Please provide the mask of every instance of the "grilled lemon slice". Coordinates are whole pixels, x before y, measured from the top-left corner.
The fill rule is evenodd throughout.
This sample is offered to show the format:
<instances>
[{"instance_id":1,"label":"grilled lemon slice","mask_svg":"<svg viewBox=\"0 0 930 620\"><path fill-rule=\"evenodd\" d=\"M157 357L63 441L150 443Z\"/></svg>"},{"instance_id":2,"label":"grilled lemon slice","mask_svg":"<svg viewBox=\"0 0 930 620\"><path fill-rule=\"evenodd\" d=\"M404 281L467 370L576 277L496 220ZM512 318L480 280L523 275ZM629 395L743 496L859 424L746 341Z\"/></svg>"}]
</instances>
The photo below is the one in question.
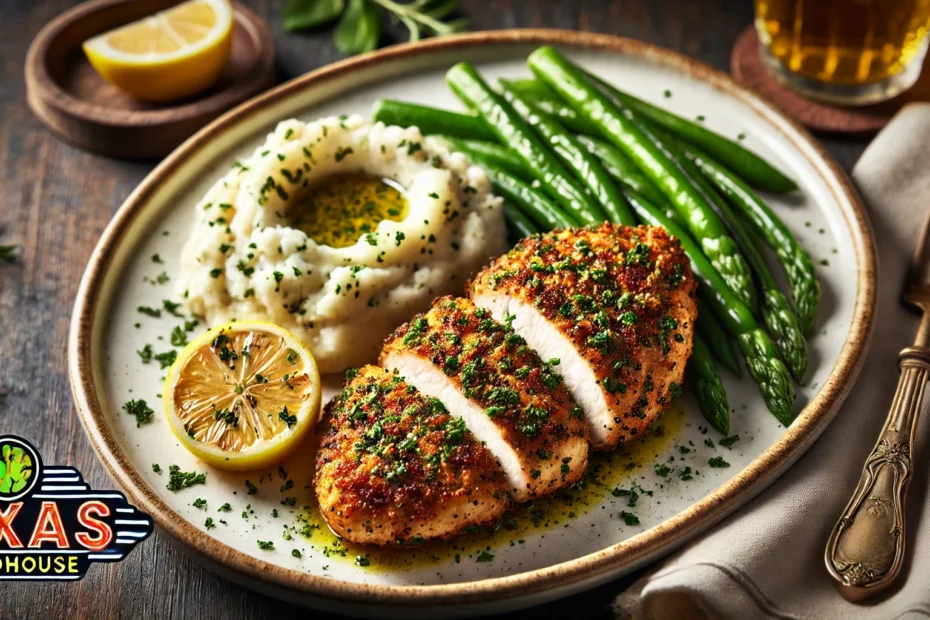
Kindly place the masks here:
<instances>
[{"instance_id":1,"label":"grilled lemon slice","mask_svg":"<svg viewBox=\"0 0 930 620\"><path fill-rule=\"evenodd\" d=\"M234 470L260 469L280 462L294 450L316 423L320 409L321 387L318 369L312 354L293 334L278 326L259 322L235 322L211 330L191 343L182 351L169 371L163 395L166 416L174 433L185 447L200 459L221 469Z\"/></svg>"},{"instance_id":2,"label":"grilled lemon slice","mask_svg":"<svg viewBox=\"0 0 930 620\"><path fill-rule=\"evenodd\" d=\"M137 98L157 102L169 101L192 95L209 87L218 78L229 58L231 49L233 20L231 8L227 0L190 0L175 7L94 37L83 44L83 48L91 64L104 79Z\"/></svg>"}]
</instances>

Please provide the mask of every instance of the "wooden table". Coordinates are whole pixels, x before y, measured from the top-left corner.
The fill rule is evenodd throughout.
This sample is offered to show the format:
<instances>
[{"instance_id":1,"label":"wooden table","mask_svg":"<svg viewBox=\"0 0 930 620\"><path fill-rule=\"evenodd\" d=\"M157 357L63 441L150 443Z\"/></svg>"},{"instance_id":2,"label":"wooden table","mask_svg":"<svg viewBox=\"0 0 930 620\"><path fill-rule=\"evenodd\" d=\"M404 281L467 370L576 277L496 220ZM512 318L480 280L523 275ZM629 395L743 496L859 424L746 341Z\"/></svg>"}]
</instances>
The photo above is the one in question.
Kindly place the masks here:
<instances>
[{"instance_id":1,"label":"wooden table","mask_svg":"<svg viewBox=\"0 0 930 620\"><path fill-rule=\"evenodd\" d=\"M26 107L22 67L29 41L47 21L73 4L70 0L0 0L0 189L0 244L19 244L21 254L14 265L0 264L0 433L20 434L35 443L47 462L78 467L93 486L113 487L86 438L72 402L66 368L66 344L72 305L86 261L113 212L153 166L123 162L88 154L57 140L34 119ZM209 572L156 534L137 548L123 563L94 566L79 583L3 584L0 617L259 618L281 617L302 610L237 586ZM525 0L465 0L463 11L471 20L473 30L513 27L554 27L610 33L645 40L683 52L725 71L736 36L752 21L752 3L747 0L627 0L607 1ZM279 18L283 2L244 1L265 17L276 32L281 81L341 58L332 45L330 30L301 35L281 32ZM582 610L589 619L612 617L609 607L615 594L632 581L630 577L618 582L516 617L575 616ZM866 141L823 141L848 171L864 148Z\"/></svg>"}]
</instances>

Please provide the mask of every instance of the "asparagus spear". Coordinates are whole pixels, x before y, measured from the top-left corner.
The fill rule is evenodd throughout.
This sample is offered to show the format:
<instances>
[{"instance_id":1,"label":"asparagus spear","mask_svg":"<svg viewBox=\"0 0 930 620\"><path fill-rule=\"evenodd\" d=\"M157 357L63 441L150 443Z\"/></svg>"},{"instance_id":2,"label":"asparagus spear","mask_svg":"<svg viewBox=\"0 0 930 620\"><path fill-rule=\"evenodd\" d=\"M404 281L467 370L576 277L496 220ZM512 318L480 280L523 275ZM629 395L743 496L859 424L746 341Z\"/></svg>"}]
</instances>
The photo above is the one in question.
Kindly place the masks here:
<instances>
[{"instance_id":1,"label":"asparagus spear","mask_svg":"<svg viewBox=\"0 0 930 620\"><path fill-rule=\"evenodd\" d=\"M729 434L730 411L726 393L719 375L716 370L710 351L702 338L699 334L695 334L693 340L693 347L692 354L688 361L687 369L694 388L699 407L703 415L714 428L725 435Z\"/></svg>"},{"instance_id":2,"label":"asparagus spear","mask_svg":"<svg viewBox=\"0 0 930 620\"><path fill-rule=\"evenodd\" d=\"M699 297L698 304L698 319L696 323L696 330L712 353L714 358L737 377L742 377L742 370L737 358L733 351L730 339L723 326L710 308Z\"/></svg>"},{"instance_id":3,"label":"asparagus spear","mask_svg":"<svg viewBox=\"0 0 930 620\"><path fill-rule=\"evenodd\" d=\"M777 350L798 383L802 381L807 365L806 345L802 329L788 301L778 288L775 280L755 245L752 237L743 222L728 203L717 192L692 159L686 156L686 147L681 141L657 129L658 134L681 154L679 162L690 174L716 211L721 215L751 268L761 291L760 313Z\"/></svg>"},{"instance_id":4,"label":"asparagus spear","mask_svg":"<svg viewBox=\"0 0 930 620\"><path fill-rule=\"evenodd\" d=\"M750 269L741 255L734 240L730 238L723 223L683 169L673 160L664 144L637 121L633 112L611 98L591 82L588 76L552 47L541 47L529 55L528 62L530 68L583 116L598 127L601 134L626 154L650 180L655 183L676 209L700 244L703 251L735 295L751 308L754 308L756 292Z\"/></svg>"},{"instance_id":5,"label":"asparagus spear","mask_svg":"<svg viewBox=\"0 0 930 620\"><path fill-rule=\"evenodd\" d=\"M704 255L698 245L685 230L676 224L656 207L631 192L625 192L628 202L641 219L653 225L661 226L679 239L691 262L692 268L696 276L706 288L706 300L717 315L723 319L726 329L737 339L751 377L756 381L769 409L782 424L789 426L794 417L793 407L794 393L790 372L779 357L774 345L767 333L758 326L751 312L730 290L714 267Z\"/></svg>"},{"instance_id":6,"label":"asparagus spear","mask_svg":"<svg viewBox=\"0 0 930 620\"><path fill-rule=\"evenodd\" d=\"M821 292L813 261L784 223L771 209L760 196L735 174L697 149L689 147L695 162L706 176L734 206L740 210L751 222L755 237L763 239L775 252L788 277L801 326L805 333L809 333L817 312Z\"/></svg>"}]
</instances>

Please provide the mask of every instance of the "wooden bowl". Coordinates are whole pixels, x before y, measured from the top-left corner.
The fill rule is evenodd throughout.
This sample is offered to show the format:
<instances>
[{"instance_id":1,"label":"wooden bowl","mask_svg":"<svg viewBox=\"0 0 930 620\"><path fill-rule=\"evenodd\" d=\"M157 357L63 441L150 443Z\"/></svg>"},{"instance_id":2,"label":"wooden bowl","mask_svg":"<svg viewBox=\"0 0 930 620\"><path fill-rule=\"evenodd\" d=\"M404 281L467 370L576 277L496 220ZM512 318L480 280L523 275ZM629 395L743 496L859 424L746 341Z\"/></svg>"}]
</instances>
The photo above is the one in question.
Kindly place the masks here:
<instances>
[{"instance_id":1,"label":"wooden bowl","mask_svg":"<svg viewBox=\"0 0 930 620\"><path fill-rule=\"evenodd\" d=\"M36 117L59 137L78 146L101 154L128 159L150 159L163 157L199 129L225 111L273 85L275 76L274 39L266 23L253 12L238 4L233 5L233 44L229 63L216 83L207 90L190 98L165 104L145 102L133 98L103 80L90 65L81 47L84 41L101 33L177 4L177 0L95 0L81 5L59 16L42 29L31 44L26 58L25 73L28 104Z\"/></svg>"}]
</instances>

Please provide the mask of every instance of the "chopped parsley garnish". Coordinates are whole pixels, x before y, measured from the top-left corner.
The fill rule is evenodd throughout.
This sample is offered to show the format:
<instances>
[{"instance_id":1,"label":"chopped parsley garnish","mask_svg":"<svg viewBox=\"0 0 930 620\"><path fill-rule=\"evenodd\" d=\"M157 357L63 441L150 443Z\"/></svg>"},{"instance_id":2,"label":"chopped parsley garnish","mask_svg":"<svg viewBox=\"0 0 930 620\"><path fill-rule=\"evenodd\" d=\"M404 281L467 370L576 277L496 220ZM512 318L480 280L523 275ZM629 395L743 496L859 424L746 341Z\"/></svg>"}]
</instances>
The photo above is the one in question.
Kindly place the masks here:
<instances>
[{"instance_id":1,"label":"chopped parsley garnish","mask_svg":"<svg viewBox=\"0 0 930 620\"><path fill-rule=\"evenodd\" d=\"M494 560L494 555L482 549L478 555L476 562L482 562L480 563L491 562Z\"/></svg>"},{"instance_id":2,"label":"chopped parsley garnish","mask_svg":"<svg viewBox=\"0 0 930 620\"><path fill-rule=\"evenodd\" d=\"M626 525L631 526L639 525L640 521L638 517L633 513L625 511L621 511L620 515Z\"/></svg>"},{"instance_id":3,"label":"chopped parsley garnish","mask_svg":"<svg viewBox=\"0 0 930 620\"><path fill-rule=\"evenodd\" d=\"M170 341L173 346L178 347L182 347L188 345L186 334L182 326L175 326L172 330L170 337Z\"/></svg>"},{"instance_id":4,"label":"chopped parsley garnish","mask_svg":"<svg viewBox=\"0 0 930 620\"><path fill-rule=\"evenodd\" d=\"M162 312L158 309L145 306L139 306L137 309L138 312L154 318L160 318Z\"/></svg>"},{"instance_id":5,"label":"chopped parsley garnish","mask_svg":"<svg viewBox=\"0 0 930 620\"><path fill-rule=\"evenodd\" d=\"M179 466L175 465L169 465L169 480L166 488L173 492L177 492L181 490L197 484L205 484L206 480L206 473L188 472L184 472L180 470Z\"/></svg>"},{"instance_id":6,"label":"chopped parsley garnish","mask_svg":"<svg viewBox=\"0 0 930 620\"><path fill-rule=\"evenodd\" d=\"M286 405L278 415L279 419L285 423L289 429L296 424L297 420L296 416L289 414Z\"/></svg>"},{"instance_id":7,"label":"chopped parsley garnish","mask_svg":"<svg viewBox=\"0 0 930 620\"><path fill-rule=\"evenodd\" d=\"M201 498L197 498L193 503L192 505L196 508L205 510L207 505L207 501L205 499Z\"/></svg>"},{"instance_id":8,"label":"chopped parsley garnish","mask_svg":"<svg viewBox=\"0 0 930 620\"><path fill-rule=\"evenodd\" d=\"M162 470L160 465L156 463L152 463L152 470L154 473L158 473L160 474Z\"/></svg>"},{"instance_id":9,"label":"chopped parsley garnish","mask_svg":"<svg viewBox=\"0 0 930 620\"><path fill-rule=\"evenodd\" d=\"M274 550L274 543L271 541L264 541L258 540L257 543L259 548L263 550Z\"/></svg>"},{"instance_id":10,"label":"chopped parsley garnish","mask_svg":"<svg viewBox=\"0 0 930 620\"><path fill-rule=\"evenodd\" d=\"M176 303L169 300L163 300L163 307L166 312L175 316L179 317L184 316L176 311L181 305L180 303Z\"/></svg>"},{"instance_id":11,"label":"chopped parsley garnish","mask_svg":"<svg viewBox=\"0 0 930 620\"><path fill-rule=\"evenodd\" d=\"M227 502L218 508L217 512L230 512L231 510L231 505Z\"/></svg>"},{"instance_id":12,"label":"chopped parsley garnish","mask_svg":"<svg viewBox=\"0 0 930 620\"><path fill-rule=\"evenodd\" d=\"M153 417L154 412L144 399L138 399L136 400L131 400L123 405L123 409L129 414L135 416L137 425L138 428L143 424L151 422Z\"/></svg>"},{"instance_id":13,"label":"chopped parsley garnish","mask_svg":"<svg viewBox=\"0 0 930 620\"><path fill-rule=\"evenodd\" d=\"M158 264L164 264L163 260L158 253L154 253L151 257L152 262Z\"/></svg>"},{"instance_id":14,"label":"chopped parsley garnish","mask_svg":"<svg viewBox=\"0 0 930 620\"><path fill-rule=\"evenodd\" d=\"M165 369L170 367L175 361L177 356L177 352L173 350L162 353L156 354L152 357L159 362L160 369Z\"/></svg>"},{"instance_id":15,"label":"chopped parsley garnish","mask_svg":"<svg viewBox=\"0 0 930 620\"><path fill-rule=\"evenodd\" d=\"M729 448L740 439L739 435L732 435L719 439L718 443L722 446Z\"/></svg>"},{"instance_id":16,"label":"chopped parsley garnish","mask_svg":"<svg viewBox=\"0 0 930 620\"><path fill-rule=\"evenodd\" d=\"M152 347L150 344L146 344L142 349L137 351L137 355L138 354L143 364L147 364L150 363L154 355Z\"/></svg>"},{"instance_id":17,"label":"chopped parsley garnish","mask_svg":"<svg viewBox=\"0 0 930 620\"><path fill-rule=\"evenodd\" d=\"M207 530L213 529L216 527L214 521L212 517L207 517L205 521L204 525Z\"/></svg>"},{"instance_id":18,"label":"chopped parsley garnish","mask_svg":"<svg viewBox=\"0 0 930 620\"><path fill-rule=\"evenodd\" d=\"M726 468L731 465L722 458L723 457L718 456L712 458L708 460L708 465L713 468Z\"/></svg>"},{"instance_id":19,"label":"chopped parsley garnish","mask_svg":"<svg viewBox=\"0 0 930 620\"><path fill-rule=\"evenodd\" d=\"M298 549L294 549L291 551L291 555L296 558L302 558L302 554Z\"/></svg>"},{"instance_id":20,"label":"chopped parsley garnish","mask_svg":"<svg viewBox=\"0 0 930 620\"><path fill-rule=\"evenodd\" d=\"M247 495L254 495L258 493L258 487L249 480L245 480L245 485L247 488Z\"/></svg>"},{"instance_id":21,"label":"chopped parsley garnish","mask_svg":"<svg viewBox=\"0 0 930 620\"><path fill-rule=\"evenodd\" d=\"M212 278L217 278L222 274L223 270L220 268L213 268L209 273Z\"/></svg>"}]
</instances>

